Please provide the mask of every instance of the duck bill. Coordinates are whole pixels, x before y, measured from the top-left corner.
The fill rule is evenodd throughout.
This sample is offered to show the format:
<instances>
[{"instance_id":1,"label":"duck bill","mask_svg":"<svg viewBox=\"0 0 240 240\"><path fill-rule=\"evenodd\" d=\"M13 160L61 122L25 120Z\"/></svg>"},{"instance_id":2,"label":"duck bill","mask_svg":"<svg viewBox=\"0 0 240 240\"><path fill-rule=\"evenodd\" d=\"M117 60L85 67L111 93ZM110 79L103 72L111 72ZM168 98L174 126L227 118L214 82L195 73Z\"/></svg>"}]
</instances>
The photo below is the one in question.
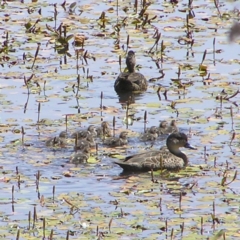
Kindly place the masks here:
<instances>
[{"instance_id":1,"label":"duck bill","mask_svg":"<svg viewBox=\"0 0 240 240\"><path fill-rule=\"evenodd\" d=\"M198 149L196 147L191 145L188 143L186 143L184 147L187 148L195 150Z\"/></svg>"}]
</instances>

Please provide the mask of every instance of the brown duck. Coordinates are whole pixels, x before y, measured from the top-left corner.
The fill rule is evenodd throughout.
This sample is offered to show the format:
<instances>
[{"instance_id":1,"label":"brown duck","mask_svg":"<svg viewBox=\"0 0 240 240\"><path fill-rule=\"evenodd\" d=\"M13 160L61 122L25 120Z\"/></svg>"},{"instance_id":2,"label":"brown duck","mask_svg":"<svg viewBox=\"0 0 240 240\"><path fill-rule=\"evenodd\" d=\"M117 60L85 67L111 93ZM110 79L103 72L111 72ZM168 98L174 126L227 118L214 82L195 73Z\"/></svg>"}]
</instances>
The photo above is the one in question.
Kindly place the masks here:
<instances>
[{"instance_id":1,"label":"brown duck","mask_svg":"<svg viewBox=\"0 0 240 240\"><path fill-rule=\"evenodd\" d=\"M136 72L135 71L136 60L134 51L130 50L126 58L126 63L128 71L129 72L125 72L121 73L120 74L116 80L114 86L115 91L118 93L130 92L137 91L143 91L147 90L147 86L148 86L146 78L140 73Z\"/></svg>"},{"instance_id":2,"label":"brown duck","mask_svg":"<svg viewBox=\"0 0 240 240\"><path fill-rule=\"evenodd\" d=\"M183 147L192 149L196 149L188 143L188 138L184 133L176 132L178 133L173 133L169 135L166 141L166 146L161 148L158 150L149 151L142 153L126 157L124 161L120 162L114 162L117 164L125 171L144 171L165 169L168 170L178 170L183 168L188 165L188 157L178 148Z\"/></svg>"}]
</instances>

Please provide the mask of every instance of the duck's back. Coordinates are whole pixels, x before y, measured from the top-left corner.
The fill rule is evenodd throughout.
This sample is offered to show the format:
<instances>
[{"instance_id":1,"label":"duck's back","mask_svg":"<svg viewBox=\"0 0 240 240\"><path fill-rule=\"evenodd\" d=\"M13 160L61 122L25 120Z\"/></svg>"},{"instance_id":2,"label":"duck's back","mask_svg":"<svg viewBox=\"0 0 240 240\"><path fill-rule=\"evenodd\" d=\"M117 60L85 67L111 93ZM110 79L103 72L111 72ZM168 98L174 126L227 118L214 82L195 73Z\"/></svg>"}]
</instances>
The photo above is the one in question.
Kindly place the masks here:
<instances>
[{"instance_id":1,"label":"duck's back","mask_svg":"<svg viewBox=\"0 0 240 240\"><path fill-rule=\"evenodd\" d=\"M145 77L140 73L134 72L131 73L122 73L120 74L115 82L114 87L116 92L137 91L145 91L147 88L147 81Z\"/></svg>"},{"instance_id":2,"label":"duck's back","mask_svg":"<svg viewBox=\"0 0 240 240\"><path fill-rule=\"evenodd\" d=\"M158 150L152 151L150 152L142 153L127 157L123 162L117 162L115 163L122 167L125 171L141 171L158 170L162 169L173 170L178 170L184 167L184 162L182 158L180 158L169 152L169 150L165 146Z\"/></svg>"}]
</instances>

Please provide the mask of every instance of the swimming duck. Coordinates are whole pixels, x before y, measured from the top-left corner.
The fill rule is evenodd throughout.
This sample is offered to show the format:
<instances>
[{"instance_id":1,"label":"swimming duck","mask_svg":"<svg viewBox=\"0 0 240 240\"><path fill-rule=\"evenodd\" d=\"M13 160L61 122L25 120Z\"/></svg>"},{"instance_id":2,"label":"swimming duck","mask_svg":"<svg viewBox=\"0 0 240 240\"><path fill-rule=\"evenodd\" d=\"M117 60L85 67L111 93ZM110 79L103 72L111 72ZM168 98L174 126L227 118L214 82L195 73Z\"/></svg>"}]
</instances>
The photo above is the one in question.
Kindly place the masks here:
<instances>
[{"instance_id":1,"label":"swimming duck","mask_svg":"<svg viewBox=\"0 0 240 240\"><path fill-rule=\"evenodd\" d=\"M100 124L102 125L96 129L97 135L99 137L103 137L103 136L107 137L111 137L112 136L111 134L111 130L108 122L104 121Z\"/></svg>"},{"instance_id":2,"label":"swimming duck","mask_svg":"<svg viewBox=\"0 0 240 240\"><path fill-rule=\"evenodd\" d=\"M62 131L61 133L60 131L59 137L62 138L67 138L68 137L68 133L66 131Z\"/></svg>"},{"instance_id":3,"label":"swimming duck","mask_svg":"<svg viewBox=\"0 0 240 240\"><path fill-rule=\"evenodd\" d=\"M90 154L90 148L88 147L84 147L86 148L82 149L82 152L73 153L70 157L69 162L72 163L76 164L87 163L88 158L89 160Z\"/></svg>"},{"instance_id":4,"label":"swimming duck","mask_svg":"<svg viewBox=\"0 0 240 240\"><path fill-rule=\"evenodd\" d=\"M188 157L178 148L183 147L192 149L196 149L195 147L191 146L188 142L187 136L184 133L179 132L173 133L169 135L166 141L166 146L161 148L158 150L153 150L138 154L126 157L124 161L120 162L114 162L126 171L144 171L165 169L168 170L178 170L183 168L188 165Z\"/></svg>"},{"instance_id":5,"label":"swimming duck","mask_svg":"<svg viewBox=\"0 0 240 240\"><path fill-rule=\"evenodd\" d=\"M74 138L76 138L76 135L78 139L82 139L88 137L86 136L90 135L94 137L98 136L97 135L97 132L95 126L93 125L88 125L90 126L86 129L88 130L80 130L73 133L71 137Z\"/></svg>"},{"instance_id":6,"label":"swimming duck","mask_svg":"<svg viewBox=\"0 0 240 240\"><path fill-rule=\"evenodd\" d=\"M159 126L158 133L159 135L168 134L175 132L178 132L179 130L176 123L176 120L172 120L170 123L170 125L168 125L168 122L164 120L164 121L161 122Z\"/></svg>"},{"instance_id":7,"label":"swimming duck","mask_svg":"<svg viewBox=\"0 0 240 240\"><path fill-rule=\"evenodd\" d=\"M77 137L76 135L74 148L75 152L77 150L82 150L86 148L88 148L95 147L96 145L95 141L92 135L87 135L87 137L85 138L77 138Z\"/></svg>"},{"instance_id":8,"label":"swimming duck","mask_svg":"<svg viewBox=\"0 0 240 240\"><path fill-rule=\"evenodd\" d=\"M126 59L126 63L128 71L129 72L125 72L121 73L120 74L116 80L114 86L115 91L118 93L124 92L143 91L147 90L147 86L148 86L146 78L140 73L135 72L135 70L136 60L134 51L130 50L127 55Z\"/></svg>"},{"instance_id":9,"label":"swimming duck","mask_svg":"<svg viewBox=\"0 0 240 240\"><path fill-rule=\"evenodd\" d=\"M60 137L54 137L49 139L45 142L45 143L47 147L64 147L66 143L65 141L66 140Z\"/></svg>"},{"instance_id":10,"label":"swimming duck","mask_svg":"<svg viewBox=\"0 0 240 240\"><path fill-rule=\"evenodd\" d=\"M128 132L124 131L120 133L119 137L112 137L108 138L103 141L104 144L109 146L112 147L122 146L128 144L128 142L127 138Z\"/></svg>"},{"instance_id":11,"label":"swimming duck","mask_svg":"<svg viewBox=\"0 0 240 240\"><path fill-rule=\"evenodd\" d=\"M150 127L149 129L147 129L146 133L142 134L140 137L142 141L155 141L158 137L158 128L155 126Z\"/></svg>"},{"instance_id":12,"label":"swimming duck","mask_svg":"<svg viewBox=\"0 0 240 240\"><path fill-rule=\"evenodd\" d=\"M66 144L67 133L64 131L60 133L59 136L57 136L50 138L46 140L45 145L48 147L64 147Z\"/></svg>"}]
</instances>

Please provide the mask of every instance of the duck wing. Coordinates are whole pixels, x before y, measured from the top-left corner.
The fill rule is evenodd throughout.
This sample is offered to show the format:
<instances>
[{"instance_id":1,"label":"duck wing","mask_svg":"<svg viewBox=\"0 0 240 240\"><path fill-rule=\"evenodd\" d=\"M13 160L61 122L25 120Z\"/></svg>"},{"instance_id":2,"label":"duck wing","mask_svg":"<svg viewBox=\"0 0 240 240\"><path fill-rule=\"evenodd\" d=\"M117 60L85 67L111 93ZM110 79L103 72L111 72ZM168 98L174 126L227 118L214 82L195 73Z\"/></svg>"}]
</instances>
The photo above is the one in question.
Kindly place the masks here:
<instances>
[{"instance_id":1,"label":"duck wing","mask_svg":"<svg viewBox=\"0 0 240 240\"><path fill-rule=\"evenodd\" d=\"M163 147L159 150L150 151L126 157L123 162L114 162L117 164L121 167L122 167L124 171L141 171L158 170L163 169L172 170L176 170L180 169L184 167L184 163L182 159L170 153L166 146L164 147Z\"/></svg>"},{"instance_id":2,"label":"duck wing","mask_svg":"<svg viewBox=\"0 0 240 240\"><path fill-rule=\"evenodd\" d=\"M162 160L162 166L164 166L163 152L159 150L154 150L156 151L150 151L143 153L138 154L126 157L123 162L114 162L117 164L121 167L126 171L148 171L152 169L155 170L161 169L161 158ZM168 150L168 154L172 154L169 152Z\"/></svg>"}]
</instances>

